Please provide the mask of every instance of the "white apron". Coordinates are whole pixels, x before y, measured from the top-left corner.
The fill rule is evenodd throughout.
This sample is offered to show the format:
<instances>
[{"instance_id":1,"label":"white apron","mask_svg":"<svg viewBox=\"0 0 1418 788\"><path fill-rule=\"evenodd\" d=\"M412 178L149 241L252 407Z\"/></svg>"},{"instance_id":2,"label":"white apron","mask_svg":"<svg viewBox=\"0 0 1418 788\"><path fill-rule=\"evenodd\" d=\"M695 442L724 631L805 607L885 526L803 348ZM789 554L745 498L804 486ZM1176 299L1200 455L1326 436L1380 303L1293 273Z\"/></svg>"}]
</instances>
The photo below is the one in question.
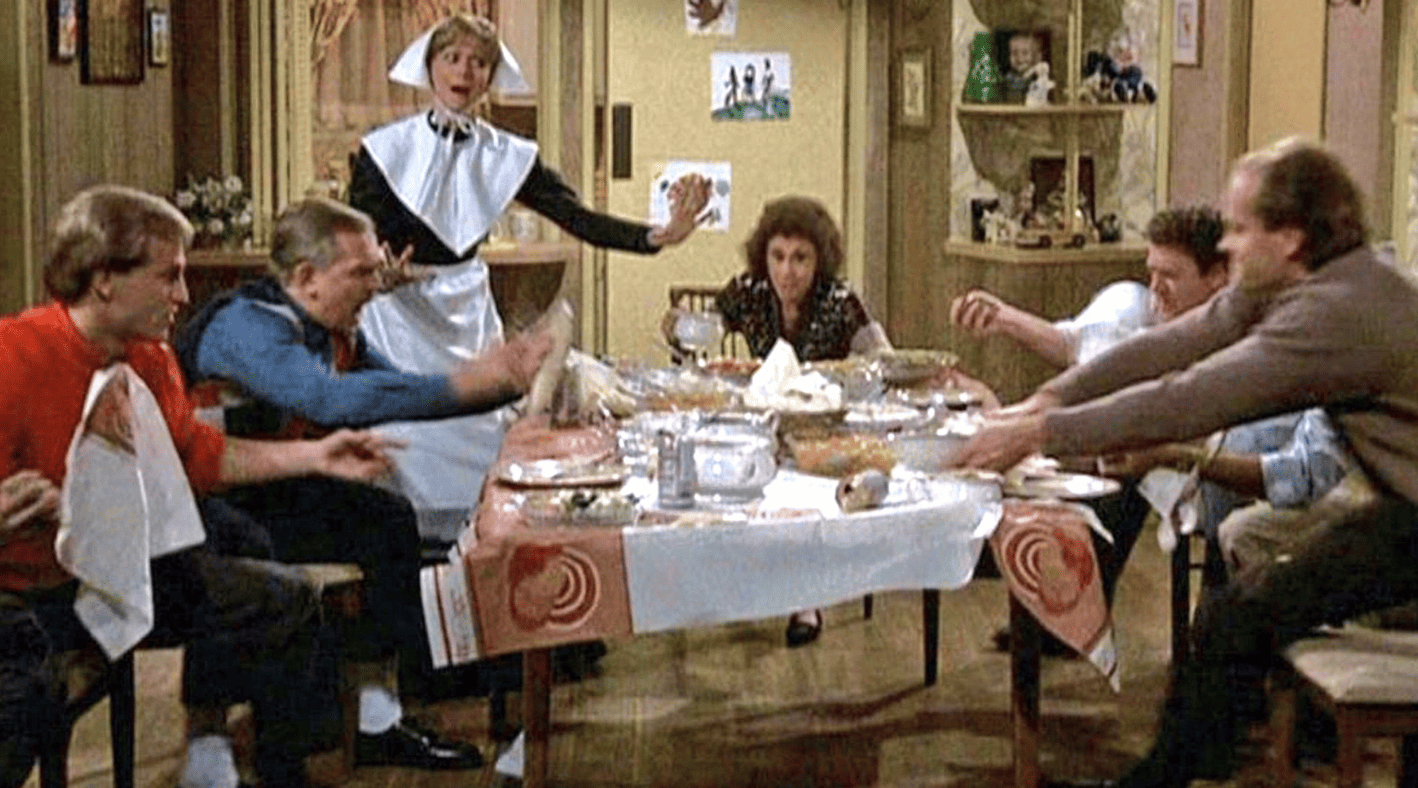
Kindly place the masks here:
<instances>
[{"instance_id":1,"label":"white apron","mask_svg":"<svg viewBox=\"0 0 1418 788\"><path fill-rule=\"evenodd\" d=\"M361 312L360 326L371 346L402 370L427 374L446 374L462 359L474 357L502 338L502 325L491 296L488 267L479 257L470 261L443 269L433 279L407 285L371 300ZM499 452L505 428L505 408L489 413L429 421L391 422L379 426L375 431L408 443L408 447L395 452L397 490L409 498L417 511L421 535L452 540L476 503L484 477Z\"/></svg>"},{"instance_id":2,"label":"white apron","mask_svg":"<svg viewBox=\"0 0 1418 788\"><path fill-rule=\"evenodd\" d=\"M535 162L537 144L494 128L479 120L460 118L467 139L457 142L433 132L424 113L419 113L371 132L362 142L400 201L460 256L479 241L514 197ZM502 323L491 294L488 266L479 256L457 265L441 267L432 280L406 285L374 299L362 309L360 326L371 346L399 369L426 374L446 374L460 361L472 358L502 339ZM387 423L376 430L409 443L408 447L395 453L397 489L411 500L418 515L421 535L454 540L477 501L484 477L498 454L508 417L506 409L491 413L431 421Z\"/></svg>"}]
</instances>

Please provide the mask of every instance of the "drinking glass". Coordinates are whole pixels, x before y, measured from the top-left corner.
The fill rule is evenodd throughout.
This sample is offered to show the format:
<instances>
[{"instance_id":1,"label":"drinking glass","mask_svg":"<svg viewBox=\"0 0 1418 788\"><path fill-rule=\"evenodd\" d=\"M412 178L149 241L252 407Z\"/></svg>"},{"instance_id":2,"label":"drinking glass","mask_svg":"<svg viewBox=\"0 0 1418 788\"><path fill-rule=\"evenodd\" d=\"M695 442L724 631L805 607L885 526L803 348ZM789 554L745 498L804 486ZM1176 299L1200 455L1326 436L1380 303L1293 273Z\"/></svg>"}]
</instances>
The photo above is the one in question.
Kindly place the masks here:
<instances>
[{"instance_id":1,"label":"drinking glass","mask_svg":"<svg viewBox=\"0 0 1418 788\"><path fill-rule=\"evenodd\" d=\"M674 335L679 344L691 353L697 364L703 365L709 351L719 346L724 336L724 328L722 318L717 312L684 311L679 314L674 326Z\"/></svg>"}]
</instances>

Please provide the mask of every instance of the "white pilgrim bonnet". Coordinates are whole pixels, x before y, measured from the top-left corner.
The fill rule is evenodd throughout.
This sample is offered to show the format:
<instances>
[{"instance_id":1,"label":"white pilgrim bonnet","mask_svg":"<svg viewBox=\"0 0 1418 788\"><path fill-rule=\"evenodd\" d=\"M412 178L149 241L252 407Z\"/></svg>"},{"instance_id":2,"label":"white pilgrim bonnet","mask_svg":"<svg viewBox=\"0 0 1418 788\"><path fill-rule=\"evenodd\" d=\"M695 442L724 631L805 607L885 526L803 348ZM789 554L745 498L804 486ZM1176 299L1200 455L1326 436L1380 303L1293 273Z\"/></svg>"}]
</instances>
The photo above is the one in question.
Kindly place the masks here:
<instances>
[{"instance_id":1,"label":"white pilgrim bonnet","mask_svg":"<svg viewBox=\"0 0 1418 788\"><path fill-rule=\"evenodd\" d=\"M427 30L408 46L395 63L387 75L391 81L417 88L431 90L432 86L426 65L427 50L433 34L441 22ZM505 43L499 38L499 44L501 60L488 87L502 93L530 93L530 87L524 77L517 60Z\"/></svg>"}]
</instances>

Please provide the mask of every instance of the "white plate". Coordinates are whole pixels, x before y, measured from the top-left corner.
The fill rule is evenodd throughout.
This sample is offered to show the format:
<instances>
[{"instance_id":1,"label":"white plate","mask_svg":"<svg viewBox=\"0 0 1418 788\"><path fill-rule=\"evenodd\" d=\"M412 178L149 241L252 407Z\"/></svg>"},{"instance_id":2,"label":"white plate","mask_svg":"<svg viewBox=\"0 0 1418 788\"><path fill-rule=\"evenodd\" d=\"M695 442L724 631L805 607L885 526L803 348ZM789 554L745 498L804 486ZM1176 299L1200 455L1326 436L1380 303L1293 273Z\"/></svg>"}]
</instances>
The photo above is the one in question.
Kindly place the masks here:
<instances>
[{"instance_id":1,"label":"white plate","mask_svg":"<svg viewBox=\"0 0 1418 788\"><path fill-rule=\"evenodd\" d=\"M1066 500L1079 500L1103 497L1118 492L1121 488L1120 482L1114 479L1083 474L1061 472L1047 475L1031 476L1015 479L1007 478L1004 487L1004 494L1008 496L1031 498L1054 498Z\"/></svg>"},{"instance_id":2,"label":"white plate","mask_svg":"<svg viewBox=\"0 0 1418 788\"><path fill-rule=\"evenodd\" d=\"M630 476L630 468L621 464L569 464L561 460L545 459L528 462L503 462L496 467L495 474L498 480L511 485L529 487L556 487L605 486L623 483Z\"/></svg>"}]
</instances>

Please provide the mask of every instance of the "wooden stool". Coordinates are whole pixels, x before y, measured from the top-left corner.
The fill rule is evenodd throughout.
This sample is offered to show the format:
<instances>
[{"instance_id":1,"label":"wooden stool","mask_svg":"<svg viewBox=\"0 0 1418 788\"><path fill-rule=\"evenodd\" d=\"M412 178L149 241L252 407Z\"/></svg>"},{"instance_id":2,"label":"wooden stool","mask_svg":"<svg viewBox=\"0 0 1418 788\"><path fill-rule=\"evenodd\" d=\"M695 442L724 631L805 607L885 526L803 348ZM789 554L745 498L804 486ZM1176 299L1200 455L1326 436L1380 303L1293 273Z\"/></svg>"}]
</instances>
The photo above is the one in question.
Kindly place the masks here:
<instances>
[{"instance_id":1,"label":"wooden stool","mask_svg":"<svg viewBox=\"0 0 1418 788\"><path fill-rule=\"evenodd\" d=\"M1382 631L1353 627L1325 631L1289 645L1272 679L1273 785L1283 788L1295 786L1295 730L1298 692L1306 692L1318 705L1332 715L1339 733L1336 761L1339 788L1359 788L1362 784L1362 746L1364 737L1402 736L1398 783L1401 788L1418 787L1418 633Z\"/></svg>"}]
</instances>

